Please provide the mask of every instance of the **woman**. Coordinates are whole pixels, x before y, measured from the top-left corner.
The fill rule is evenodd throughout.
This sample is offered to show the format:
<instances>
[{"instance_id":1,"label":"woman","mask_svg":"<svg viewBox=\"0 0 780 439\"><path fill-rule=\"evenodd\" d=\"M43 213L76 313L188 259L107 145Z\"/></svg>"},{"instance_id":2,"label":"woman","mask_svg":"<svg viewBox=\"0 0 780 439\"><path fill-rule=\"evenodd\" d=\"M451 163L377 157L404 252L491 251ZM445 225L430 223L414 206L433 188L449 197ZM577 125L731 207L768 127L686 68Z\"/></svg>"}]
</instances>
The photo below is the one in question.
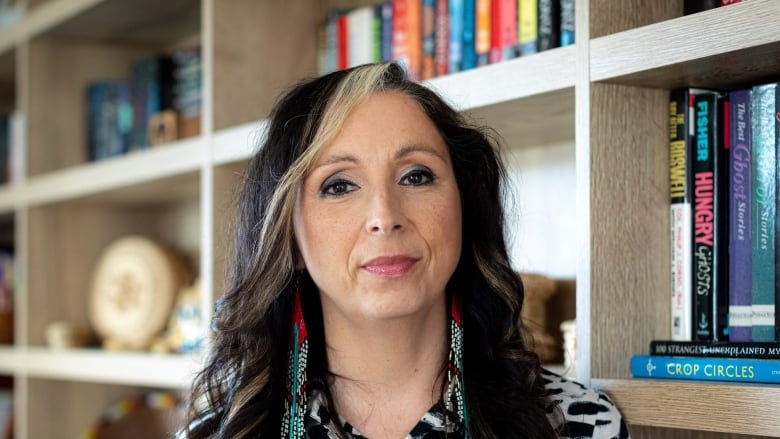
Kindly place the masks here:
<instances>
[{"instance_id":1,"label":"woman","mask_svg":"<svg viewBox=\"0 0 780 439\"><path fill-rule=\"evenodd\" d=\"M503 215L500 190L504 171L490 136L469 124L430 90L408 80L402 69L393 63L363 66L303 82L285 94L272 113L266 139L249 166L240 198L229 289L218 305L214 321L215 334L209 360L193 386L193 416L182 438L332 437L409 438L428 437L477 438L628 437L618 410L603 396L541 369L537 356L527 348L519 318L524 288L508 262L503 233Z\"/></svg>"}]
</instances>

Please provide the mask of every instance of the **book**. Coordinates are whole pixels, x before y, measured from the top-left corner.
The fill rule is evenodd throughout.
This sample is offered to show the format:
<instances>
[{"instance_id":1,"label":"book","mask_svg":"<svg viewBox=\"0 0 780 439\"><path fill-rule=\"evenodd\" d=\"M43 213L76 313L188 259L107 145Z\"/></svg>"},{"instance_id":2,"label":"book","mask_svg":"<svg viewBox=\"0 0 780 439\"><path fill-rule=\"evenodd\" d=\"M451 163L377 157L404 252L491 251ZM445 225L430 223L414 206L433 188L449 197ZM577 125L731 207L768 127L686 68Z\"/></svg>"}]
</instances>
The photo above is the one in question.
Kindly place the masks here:
<instances>
[{"instance_id":1,"label":"book","mask_svg":"<svg viewBox=\"0 0 780 439\"><path fill-rule=\"evenodd\" d=\"M687 89L679 89L671 91L669 105L670 129L670 227L671 249L671 332L673 340L690 340L692 336L693 297L692 288L692 204L692 162L690 153L693 135L690 130L692 126L692 114L689 110L689 101L697 90Z\"/></svg>"},{"instance_id":2,"label":"book","mask_svg":"<svg viewBox=\"0 0 780 439\"><path fill-rule=\"evenodd\" d=\"M684 15L687 15L711 9L716 8L720 5L721 0L684 0L683 11Z\"/></svg>"},{"instance_id":3,"label":"book","mask_svg":"<svg viewBox=\"0 0 780 439\"><path fill-rule=\"evenodd\" d=\"M524 56L538 52L538 6L537 0L518 0L518 8L517 12L518 22L518 35L519 55Z\"/></svg>"},{"instance_id":4,"label":"book","mask_svg":"<svg viewBox=\"0 0 780 439\"><path fill-rule=\"evenodd\" d=\"M731 121L730 135L731 139L730 154L729 224L729 341L736 342L752 341L752 280L751 273L752 267L751 208L751 117L750 90L739 90L730 93L730 109Z\"/></svg>"},{"instance_id":5,"label":"book","mask_svg":"<svg viewBox=\"0 0 780 439\"><path fill-rule=\"evenodd\" d=\"M706 357L720 357L766 359L773 359L780 360L780 342L743 342L701 341L654 340L650 342L650 355Z\"/></svg>"},{"instance_id":6,"label":"book","mask_svg":"<svg viewBox=\"0 0 780 439\"><path fill-rule=\"evenodd\" d=\"M421 78L425 80L433 78L436 74L435 69L435 58L436 54L435 43L435 12L436 0L422 0L421 38L422 42L422 59Z\"/></svg>"},{"instance_id":7,"label":"book","mask_svg":"<svg viewBox=\"0 0 780 439\"><path fill-rule=\"evenodd\" d=\"M380 60L384 62L389 61L393 59L392 50L392 37L393 15L393 5L392 0L386 0L379 6L381 13L381 47Z\"/></svg>"},{"instance_id":8,"label":"book","mask_svg":"<svg viewBox=\"0 0 780 439\"><path fill-rule=\"evenodd\" d=\"M551 49L560 46L560 0L538 0L538 50L542 51Z\"/></svg>"},{"instance_id":9,"label":"book","mask_svg":"<svg viewBox=\"0 0 780 439\"><path fill-rule=\"evenodd\" d=\"M561 11L560 20L560 46L567 46L575 43L575 0L560 0Z\"/></svg>"},{"instance_id":10,"label":"book","mask_svg":"<svg viewBox=\"0 0 780 439\"><path fill-rule=\"evenodd\" d=\"M518 42L518 20L517 16L518 10L517 0L493 0L491 7L492 19L491 50L489 59L490 63L495 63L512 59L516 57L516 50Z\"/></svg>"},{"instance_id":11,"label":"book","mask_svg":"<svg viewBox=\"0 0 780 439\"><path fill-rule=\"evenodd\" d=\"M693 338L697 340L708 340L717 339L717 330L716 293L717 289L716 264L719 249L716 245L717 227L716 204L717 132L717 119L718 97L715 92L707 92L694 95L695 127L694 148L691 152L693 180L693 272Z\"/></svg>"},{"instance_id":12,"label":"book","mask_svg":"<svg viewBox=\"0 0 780 439\"><path fill-rule=\"evenodd\" d=\"M752 252L752 337L754 341L770 341L775 339L775 230L776 196L775 178L776 166L775 127L776 100L775 96L777 84L767 84L752 87L751 136L753 153L752 158L752 210L751 214Z\"/></svg>"},{"instance_id":13,"label":"book","mask_svg":"<svg viewBox=\"0 0 780 439\"><path fill-rule=\"evenodd\" d=\"M436 0L434 24L435 28L434 35L435 48L434 46L435 76L442 76L448 74L449 28L449 23L448 0Z\"/></svg>"},{"instance_id":14,"label":"book","mask_svg":"<svg viewBox=\"0 0 780 439\"><path fill-rule=\"evenodd\" d=\"M374 11L373 7L362 7L351 10L346 14L347 20L347 29L349 33L347 39L347 67L353 67L372 62L373 58L374 27L373 23Z\"/></svg>"},{"instance_id":15,"label":"book","mask_svg":"<svg viewBox=\"0 0 780 439\"><path fill-rule=\"evenodd\" d=\"M448 52L448 73L455 73L461 71L462 67L463 45L463 35L465 7L465 0L448 0L448 23L449 27Z\"/></svg>"},{"instance_id":16,"label":"book","mask_svg":"<svg viewBox=\"0 0 780 439\"><path fill-rule=\"evenodd\" d=\"M475 48L478 66L486 65L489 63L491 42L491 0L476 0L476 29Z\"/></svg>"},{"instance_id":17,"label":"book","mask_svg":"<svg viewBox=\"0 0 780 439\"><path fill-rule=\"evenodd\" d=\"M88 84L88 156L90 160L101 160L123 154L128 150L131 140L133 125L133 110L131 96L131 89L129 83L118 81L98 81Z\"/></svg>"},{"instance_id":18,"label":"book","mask_svg":"<svg viewBox=\"0 0 780 439\"><path fill-rule=\"evenodd\" d=\"M692 380L721 381L762 383L780 383L780 361L759 359L721 358L706 358L670 356L634 355L629 362L632 376L636 378L646 378Z\"/></svg>"},{"instance_id":19,"label":"book","mask_svg":"<svg viewBox=\"0 0 780 439\"><path fill-rule=\"evenodd\" d=\"M780 256L777 251L780 250L780 244L777 243L780 238L780 213L780 199L776 192L775 205L775 292L775 340L780 341L780 312L777 311L777 304L780 303L780 284L777 283L780 281ZM780 184L780 83L775 85L775 106L774 110L775 140L775 190L777 191L778 184Z\"/></svg>"},{"instance_id":20,"label":"book","mask_svg":"<svg viewBox=\"0 0 780 439\"><path fill-rule=\"evenodd\" d=\"M132 137L128 150L141 150L150 147L149 126L150 119L165 110L173 109L174 103L174 65L173 60L170 56L162 55L156 55L134 61L131 70L132 115Z\"/></svg>"},{"instance_id":21,"label":"book","mask_svg":"<svg viewBox=\"0 0 780 439\"><path fill-rule=\"evenodd\" d=\"M722 93L717 96L717 124L714 129L716 153L715 158L715 215L714 248L715 274L714 304L715 320L714 325L715 333L714 340L729 341L729 326L728 322L729 306L729 225L730 149L730 102L728 93Z\"/></svg>"},{"instance_id":22,"label":"book","mask_svg":"<svg viewBox=\"0 0 780 439\"><path fill-rule=\"evenodd\" d=\"M462 48L462 70L468 70L477 67L476 42L476 4L475 0L464 0L464 12Z\"/></svg>"}]
</instances>

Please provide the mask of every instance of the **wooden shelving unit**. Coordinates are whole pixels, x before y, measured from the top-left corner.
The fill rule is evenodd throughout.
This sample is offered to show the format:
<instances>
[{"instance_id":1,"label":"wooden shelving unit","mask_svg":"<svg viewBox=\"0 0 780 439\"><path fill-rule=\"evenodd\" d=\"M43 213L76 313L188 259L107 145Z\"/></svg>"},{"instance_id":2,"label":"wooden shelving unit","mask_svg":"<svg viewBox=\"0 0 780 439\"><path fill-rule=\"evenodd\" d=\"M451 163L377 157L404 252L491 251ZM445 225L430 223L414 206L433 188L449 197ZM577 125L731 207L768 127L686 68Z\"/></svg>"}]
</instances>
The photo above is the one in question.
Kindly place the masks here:
<instances>
[{"instance_id":1,"label":"wooden shelving unit","mask_svg":"<svg viewBox=\"0 0 780 439\"><path fill-rule=\"evenodd\" d=\"M115 399L149 389L185 390L200 361L188 355L110 352L94 349L56 351L45 346L44 328L57 319L87 324L88 281L99 251L115 238L130 233L142 233L183 251L203 282L202 302L206 318L220 294L229 247L228 224L239 177L265 129L264 119L277 96L294 80L316 74L317 21L328 8L372 4L371 0L300 0L289 2L261 2L254 0L29 0L23 21L0 31L0 108L12 108L24 115L25 170L17 182L0 187L0 235L12 235L20 266L15 345L0 347L0 375L14 376L16 438L74 437ZM634 437L725 438L744 434L780 437L778 386L631 380L628 356L647 351L649 340L668 337L668 91L677 86L737 87L780 77L780 36L776 24L780 1L756 0L682 17L683 0L578 0L576 45L432 80L427 84L472 118L495 127L512 150L521 151L569 142L574 150L577 238L568 250L577 254L578 379L608 392L625 414ZM139 56L199 43L203 54L203 118L200 136L101 162L86 162L84 87L91 79L127 77L130 63Z\"/></svg>"}]
</instances>

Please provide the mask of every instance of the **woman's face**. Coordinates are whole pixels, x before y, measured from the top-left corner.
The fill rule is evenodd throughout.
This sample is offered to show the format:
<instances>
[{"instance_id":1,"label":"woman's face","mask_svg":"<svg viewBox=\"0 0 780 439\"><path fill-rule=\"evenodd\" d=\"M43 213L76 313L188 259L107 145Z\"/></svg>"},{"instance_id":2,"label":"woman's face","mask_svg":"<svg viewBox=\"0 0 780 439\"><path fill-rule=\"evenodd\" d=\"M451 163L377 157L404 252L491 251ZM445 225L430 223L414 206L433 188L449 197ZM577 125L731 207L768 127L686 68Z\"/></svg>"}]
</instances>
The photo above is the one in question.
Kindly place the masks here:
<instances>
[{"instance_id":1,"label":"woman's face","mask_svg":"<svg viewBox=\"0 0 780 439\"><path fill-rule=\"evenodd\" d=\"M462 224L459 193L447 147L432 122L414 100L398 92L383 92L374 94L354 109L333 141L320 152L298 195L294 215L294 232L302 261L319 289L325 318L345 318L353 321L391 319L425 314L445 300L445 287L460 258Z\"/></svg>"}]
</instances>

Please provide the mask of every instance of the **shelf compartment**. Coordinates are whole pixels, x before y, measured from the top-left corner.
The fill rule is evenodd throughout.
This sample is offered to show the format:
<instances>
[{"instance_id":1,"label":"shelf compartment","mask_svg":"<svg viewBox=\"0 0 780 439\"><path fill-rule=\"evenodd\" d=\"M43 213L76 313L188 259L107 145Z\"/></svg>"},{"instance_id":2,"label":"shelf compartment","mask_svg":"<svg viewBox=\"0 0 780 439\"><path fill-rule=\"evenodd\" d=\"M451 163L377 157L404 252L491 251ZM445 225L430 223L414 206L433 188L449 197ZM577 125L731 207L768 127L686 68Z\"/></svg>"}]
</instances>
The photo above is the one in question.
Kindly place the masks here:
<instances>
[{"instance_id":1,"label":"shelf compartment","mask_svg":"<svg viewBox=\"0 0 780 439\"><path fill-rule=\"evenodd\" d=\"M766 436L773 437L780 437L780 432L776 423L767 421L780 419L780 405L776 404L780 396L780 385L761 385L742 383L714 383L676 380L610 379L595 379L590 381L594 387L609 394L610 398L619 408L627 423L635 425Z\"/></svg>"},{"instance_id":2,"label":"shelf compartment","mask_svg":"<svg viewBox=\"0 0 780 439\"><path fill-rule=\"evenodd\" d=\"M590 43L591 80L667 89L684 86L711 87L735 87L757 82L775 80L780 69L780 35L777 29L777 17L780 13L780 4L775 0L753 0L673 19L594 39Z\"/></svg>"},{"instance_id":3,"label":"shelf compartment","mask_svg":"<svg viewBox=\"0 0 780 439\"><path fill-rule=\"evenodd\" d=\"M88 198L34 207L29 210L28 247L27 253L31 268L26 275L28 307L36 311L26 321L29 346L41 347L46 345L46 327L55 322L64 322L81 326L90 326L89 306L91 299L91 282L96 265L104 249L118 238L133 235L146 237L174 251L188 265L193 276L198 276L201 250L201 214L199 200L199 174L187 174L188 178L182 181L160 180L150 187L144 186L126 188ZM181 190L183 197L165 201L144 199L143 194L166 194ZM175 184L184 184L181 189L169 187Z\"/></svg>"},{"instance_id":4,"label":"shelf compartment","mask_svg":"<svg viewBox=\"0 0 780 439\"><path fill-rule=\"evenodd\" d=\"M103 384L45 379L29 379L27 385L29 393L27 404L28 421L22 430L21 437L30 438L69 438L83 437L86 430L100 420L109 408L124 400L141 396L150 392L157 392L161 390L147 387ZM171 437L183 421L176 416L166 423L167 437ZM135 428L129 437L151 437L146 433L140 432ZM180 400L183 396L177 391L165 391ZM40 416L46 413L45 420Z\"/></svg>"},{"instance_id":5,"label":"shelf compartment","mask_svg":"<svg viewBox=\"0 0 780 439\"><path fill-rule=\"evenodd\" d=\"M23 33L29 38L44 34L61 38L98 39L106 41L140 44L168 44L187 40L199 34L201 12L200 7L200 0L170 0L162 2L155 0L135 0L131 2L114 0L72 0L68 1L48 1L32 9L23 23Z\"/></svg>"},{"instance_id":6,"label":"shelf compartment","mask_svg":"<svg viewBox=\"0 0 780 439\"><path fill-rule=\"evenodd\" d=\"M109 192L106 196L116 201L123 198L120 193L129 193L125 198L158 200L177 198L182 191L173 189L180 187L187 191L198 186L197 180L202 161L202 138L198 137L178 141L146 150L95 162L86 163L32 178L23 189L10 188L6 198L0 190L0 208L5 199L13 200L19 197L17 192L22 191L21 197L31 206L57 202L77 198L93 196ZM129 189L111 193L123 188ZM144 191L143 187L152 187Z\"/></svg>"}]
</instances>

